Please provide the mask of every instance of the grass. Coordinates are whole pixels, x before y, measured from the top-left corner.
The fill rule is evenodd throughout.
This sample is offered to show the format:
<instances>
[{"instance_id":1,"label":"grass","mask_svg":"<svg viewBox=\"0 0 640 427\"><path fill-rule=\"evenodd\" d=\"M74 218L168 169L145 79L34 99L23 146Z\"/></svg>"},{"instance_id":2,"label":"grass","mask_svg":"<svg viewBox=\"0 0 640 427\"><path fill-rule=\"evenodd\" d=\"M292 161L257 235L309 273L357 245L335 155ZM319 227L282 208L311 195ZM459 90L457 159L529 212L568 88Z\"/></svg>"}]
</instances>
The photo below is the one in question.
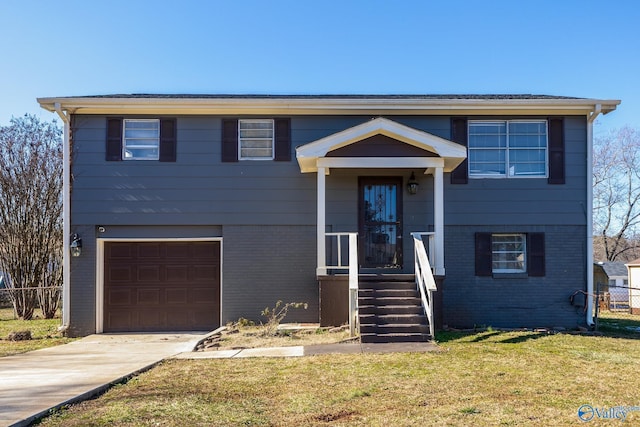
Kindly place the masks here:
<instances>
[{"instance_id":1,"label":"grass","mask_svg":"<svg viewBox=\"0 0 640 427\"><path fill-rule=\"evenodd\" d=\"M598 330L610 335L623 335L621 336L635 335L640 337L640 316L628 314L628 311L600 311L598 315Z\"/></svg>"},{"instance_id":2,"label":"grass","mask_svg":"<svg viewBox=\"0 0 640 427\"><path fill-rule=\"evenodd\" d=\"M281 325L280 329L273 335L266 330L264 326L244 326L236 324L228 324L226 330L220 334L220 338L218 342L220 350L226 349L272 347L300 346L331 343L335 343L349 340L349 332L348 328L336 328L336 330L325 328L310 327L304 328L297 328L286 325Z\"/></svg>"},{"instance_id":3,"label":"grass","mask_svg":"<svg viewBox=\"0 0 640 427\"><path fill-rule=\"evenodd\" d=\"M67 343L72 341L72 339L63 337L57 330L61 323L60 318L48 319L36 318L27 321L16 319L12 308L0 308L0 357L11 355ZM28 329L31 333L32 339L23 341L11 341L7 339L8 335L12 332L24 331Z\"/></svg>"},{"instance_id":4,"label":"grass","mask_svg":"<svg viewBox=\"0 0 640 427\"><path fill-rule=\"evenodd\" d=\"M581 425L576 412L581 405L590 404L597 408L639 405L637 391L640 387L640 339L533 332L505 332L489 330L474 334L454 333L438 334L440 352L425 353L333 355L283 359L243 359L169 360L124 384L114 387L99 398L70 407L44 420L42 426L289 426L312 425L387 426L498 425ZM629 412L626 419L632 425L640 422L640 412ZM619 420L596 420L597 425L619 425Z\"/></svg>"}]
</instances>

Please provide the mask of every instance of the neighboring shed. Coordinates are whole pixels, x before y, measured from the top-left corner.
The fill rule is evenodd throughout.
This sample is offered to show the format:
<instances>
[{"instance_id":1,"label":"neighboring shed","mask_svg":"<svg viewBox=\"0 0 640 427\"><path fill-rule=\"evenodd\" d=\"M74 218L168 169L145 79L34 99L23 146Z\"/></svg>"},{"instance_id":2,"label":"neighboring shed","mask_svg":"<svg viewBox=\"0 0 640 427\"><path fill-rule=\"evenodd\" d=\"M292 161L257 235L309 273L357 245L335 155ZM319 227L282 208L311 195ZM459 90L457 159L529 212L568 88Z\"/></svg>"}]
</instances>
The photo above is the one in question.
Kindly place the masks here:
<instances>
[{"instance_id":1,"label":"neighboring shed","mask_svg":"<svg viewBox=\"0 0 640 427\"><path fill-rule=\"evenodd\" d=\"M628 267L629 283L629 297L631 314L640 314L640 259L637 259L626 264L627 269Z\"/></svg>"}]
</instances>

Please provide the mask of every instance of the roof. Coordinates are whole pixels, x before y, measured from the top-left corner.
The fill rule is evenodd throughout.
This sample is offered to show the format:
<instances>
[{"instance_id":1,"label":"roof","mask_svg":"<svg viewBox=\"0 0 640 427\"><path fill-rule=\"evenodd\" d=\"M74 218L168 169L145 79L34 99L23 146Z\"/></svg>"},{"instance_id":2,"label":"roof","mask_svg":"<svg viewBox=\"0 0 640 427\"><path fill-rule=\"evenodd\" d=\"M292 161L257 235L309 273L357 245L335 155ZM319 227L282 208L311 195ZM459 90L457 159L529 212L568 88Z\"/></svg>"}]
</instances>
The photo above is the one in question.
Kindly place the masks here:
<instances>
[{"instance_id":1,"label":"roof","mask_svg":"<svg viewBox=\"0 0 640 427\"><path fill-rule=\"evenodd\" d=\"M640 258L637 259L626 263L626 265L631 266L636 266L640 265Z\"/></svg>"},{"instance_id":2,"label":"roof","mask_svg":"<svg viewBox=\"0 0 640 427\"><path fill-rule=\"evenodd\" d=\"M115 94L111 95L70 96L45 98L37 98L41 106L50 111L60 110L75 114L325 114L333 113L344 114L439 114L443 115L460 114L546 114L583 115L598 110L605 114L614 110L621 101L546 95L522 94L337 94L295 94L291 95L245 94Z\"/></svg>"},{"instance_id":3,"label":"roof","mask_svg":"<svg viewBox=\"0 0 640 427\"><path fill-rule=\"evenodd\" d=\"M356 143L374 135L383 135L430 152L438 156L443 164L437 163L447 172L453 171L466 157L466 147L423 131L412 128L382 117L378 117L369 121L309 143L296 148L296 156L302 172L318 172L318 158L324 158L330 151ZM434 166L433 158L418 158L402 159L385 157L375 167L423 167L428 168ZM353 167L357 166L364 167L362 163L357 163L356 159L348 159L346 165L338 166L342 162L329 160L327 164L339 167ZM367 160L375 162L374 158ZM363 159L358 160L362 162L367 162Z\"/></svg>"},{"instance_id":4,"label":"roof","mask_svg":"<svg viewBox=\"0 0 640 427\"><path fill-rule=\"evenodd\" d=\"M626 266L624 262L615 262L608 261L604 262L597 262L597 265L601 266L607 275L608 277L621 276L627 276L628 274Z\"/></svg>"}]
</instances>

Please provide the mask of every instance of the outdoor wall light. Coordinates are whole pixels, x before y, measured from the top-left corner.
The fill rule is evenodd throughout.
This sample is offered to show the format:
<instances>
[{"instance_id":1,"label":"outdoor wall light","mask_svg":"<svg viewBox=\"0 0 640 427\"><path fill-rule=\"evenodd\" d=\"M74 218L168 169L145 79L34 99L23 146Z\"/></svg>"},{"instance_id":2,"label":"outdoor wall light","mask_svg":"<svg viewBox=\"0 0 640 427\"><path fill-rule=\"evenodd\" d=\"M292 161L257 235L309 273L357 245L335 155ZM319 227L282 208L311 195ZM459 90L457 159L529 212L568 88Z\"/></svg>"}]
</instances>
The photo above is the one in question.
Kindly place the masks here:
<instances>
[{"instance_id":1,"label":"outdoor wall light","mask_svg":"<svg viewBox=\"0 0 640 427\"><path fill-rule=\"evenodd\" d=\"M78 257L81 255L82 249L82 240L78 234L74 233L71 237L70 250L71 256L74 257Z\"/></svg>"},{"instance_id":2,"label":"outdoor wall light","mask_svg":"<svg viewBox=\"0 0 640 427\"><path fill-rule=\"evenodd\" d=\"M419 183L417 182L413 171L412 172L408 182L407 183L407 190L409 194L414 195L416 194L419 186Z\"/></svg>"}]
</instances>

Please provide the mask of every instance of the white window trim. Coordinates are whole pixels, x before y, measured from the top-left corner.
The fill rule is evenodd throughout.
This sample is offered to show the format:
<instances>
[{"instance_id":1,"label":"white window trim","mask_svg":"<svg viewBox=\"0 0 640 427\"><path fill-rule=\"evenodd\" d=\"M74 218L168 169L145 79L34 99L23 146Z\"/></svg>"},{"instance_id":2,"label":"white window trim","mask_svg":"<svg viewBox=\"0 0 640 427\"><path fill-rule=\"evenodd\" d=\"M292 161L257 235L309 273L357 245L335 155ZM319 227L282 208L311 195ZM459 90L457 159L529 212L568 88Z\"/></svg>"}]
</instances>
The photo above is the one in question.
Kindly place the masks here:
<instances>
[{"instance_id":1,"label":"white window trim","mask_svg":"<svg viewBox=\"0 0 640 427\"><path fill-rule=\"evenodd\" d=\"M492 274L513 274L526 273L528 272L527 257L527 233L491 233L492 246L491 250L492 254ZM523 246L522 254L523 258L523 269L494 269L493 266L494 258L493 241L495 236L522 236Z\"/></svg>"},{"instance_id":2,"label":"white window trim","mask_svg":"<svg viewBox=\"0 0 640 427\"><path fill-rule=\"evenodd\" d=\"M123 119L122 124L122 161L158 161L160 158L160 119ZM126 130L126 124L129 122L153 122L157 123L158 129L158 138L156 139L157 149L157 157L126 157L127 149L136 148L135 146L127 145Z\"/></svg>"},{"instance_id":3,"label":"white window trim","mask_svg":"<svg viewBox=\"0 0 640 427\"><path fill-rule=\"evenodd\" d=\"M468 160L468 177L472 179L547 179L549 176L549 137L548 120L528 119L517 119L513 120L469 120L467 126L467 135L469 135L471 124L476 123L505 123L507 131L507 144L505 148L505 174L486 174L472 173L471 168L471 162ZM544 123L546 136L545 157L545 171L544 175L509 175L509 139L508 124L511 123ZM471 147L467 148L471 151Z\"/></svg>"},{"instance_id":4,"label":"white window trim","mask_svg":"<svg viewBox=\"0 0 640 427\"><path fill-rule=\"evenodd\" d=\"M238 119L238 161L244 161L248 160L251 161L270 161L275 159L275 123L274 119ZM259 122L270 123L272 131L271 142L271 156L257 157L242 157L242 142L243 138L241 138L241 122ZM264 138L258 138L261 139L266 139Z\"/></svg>"}]
</instances>

